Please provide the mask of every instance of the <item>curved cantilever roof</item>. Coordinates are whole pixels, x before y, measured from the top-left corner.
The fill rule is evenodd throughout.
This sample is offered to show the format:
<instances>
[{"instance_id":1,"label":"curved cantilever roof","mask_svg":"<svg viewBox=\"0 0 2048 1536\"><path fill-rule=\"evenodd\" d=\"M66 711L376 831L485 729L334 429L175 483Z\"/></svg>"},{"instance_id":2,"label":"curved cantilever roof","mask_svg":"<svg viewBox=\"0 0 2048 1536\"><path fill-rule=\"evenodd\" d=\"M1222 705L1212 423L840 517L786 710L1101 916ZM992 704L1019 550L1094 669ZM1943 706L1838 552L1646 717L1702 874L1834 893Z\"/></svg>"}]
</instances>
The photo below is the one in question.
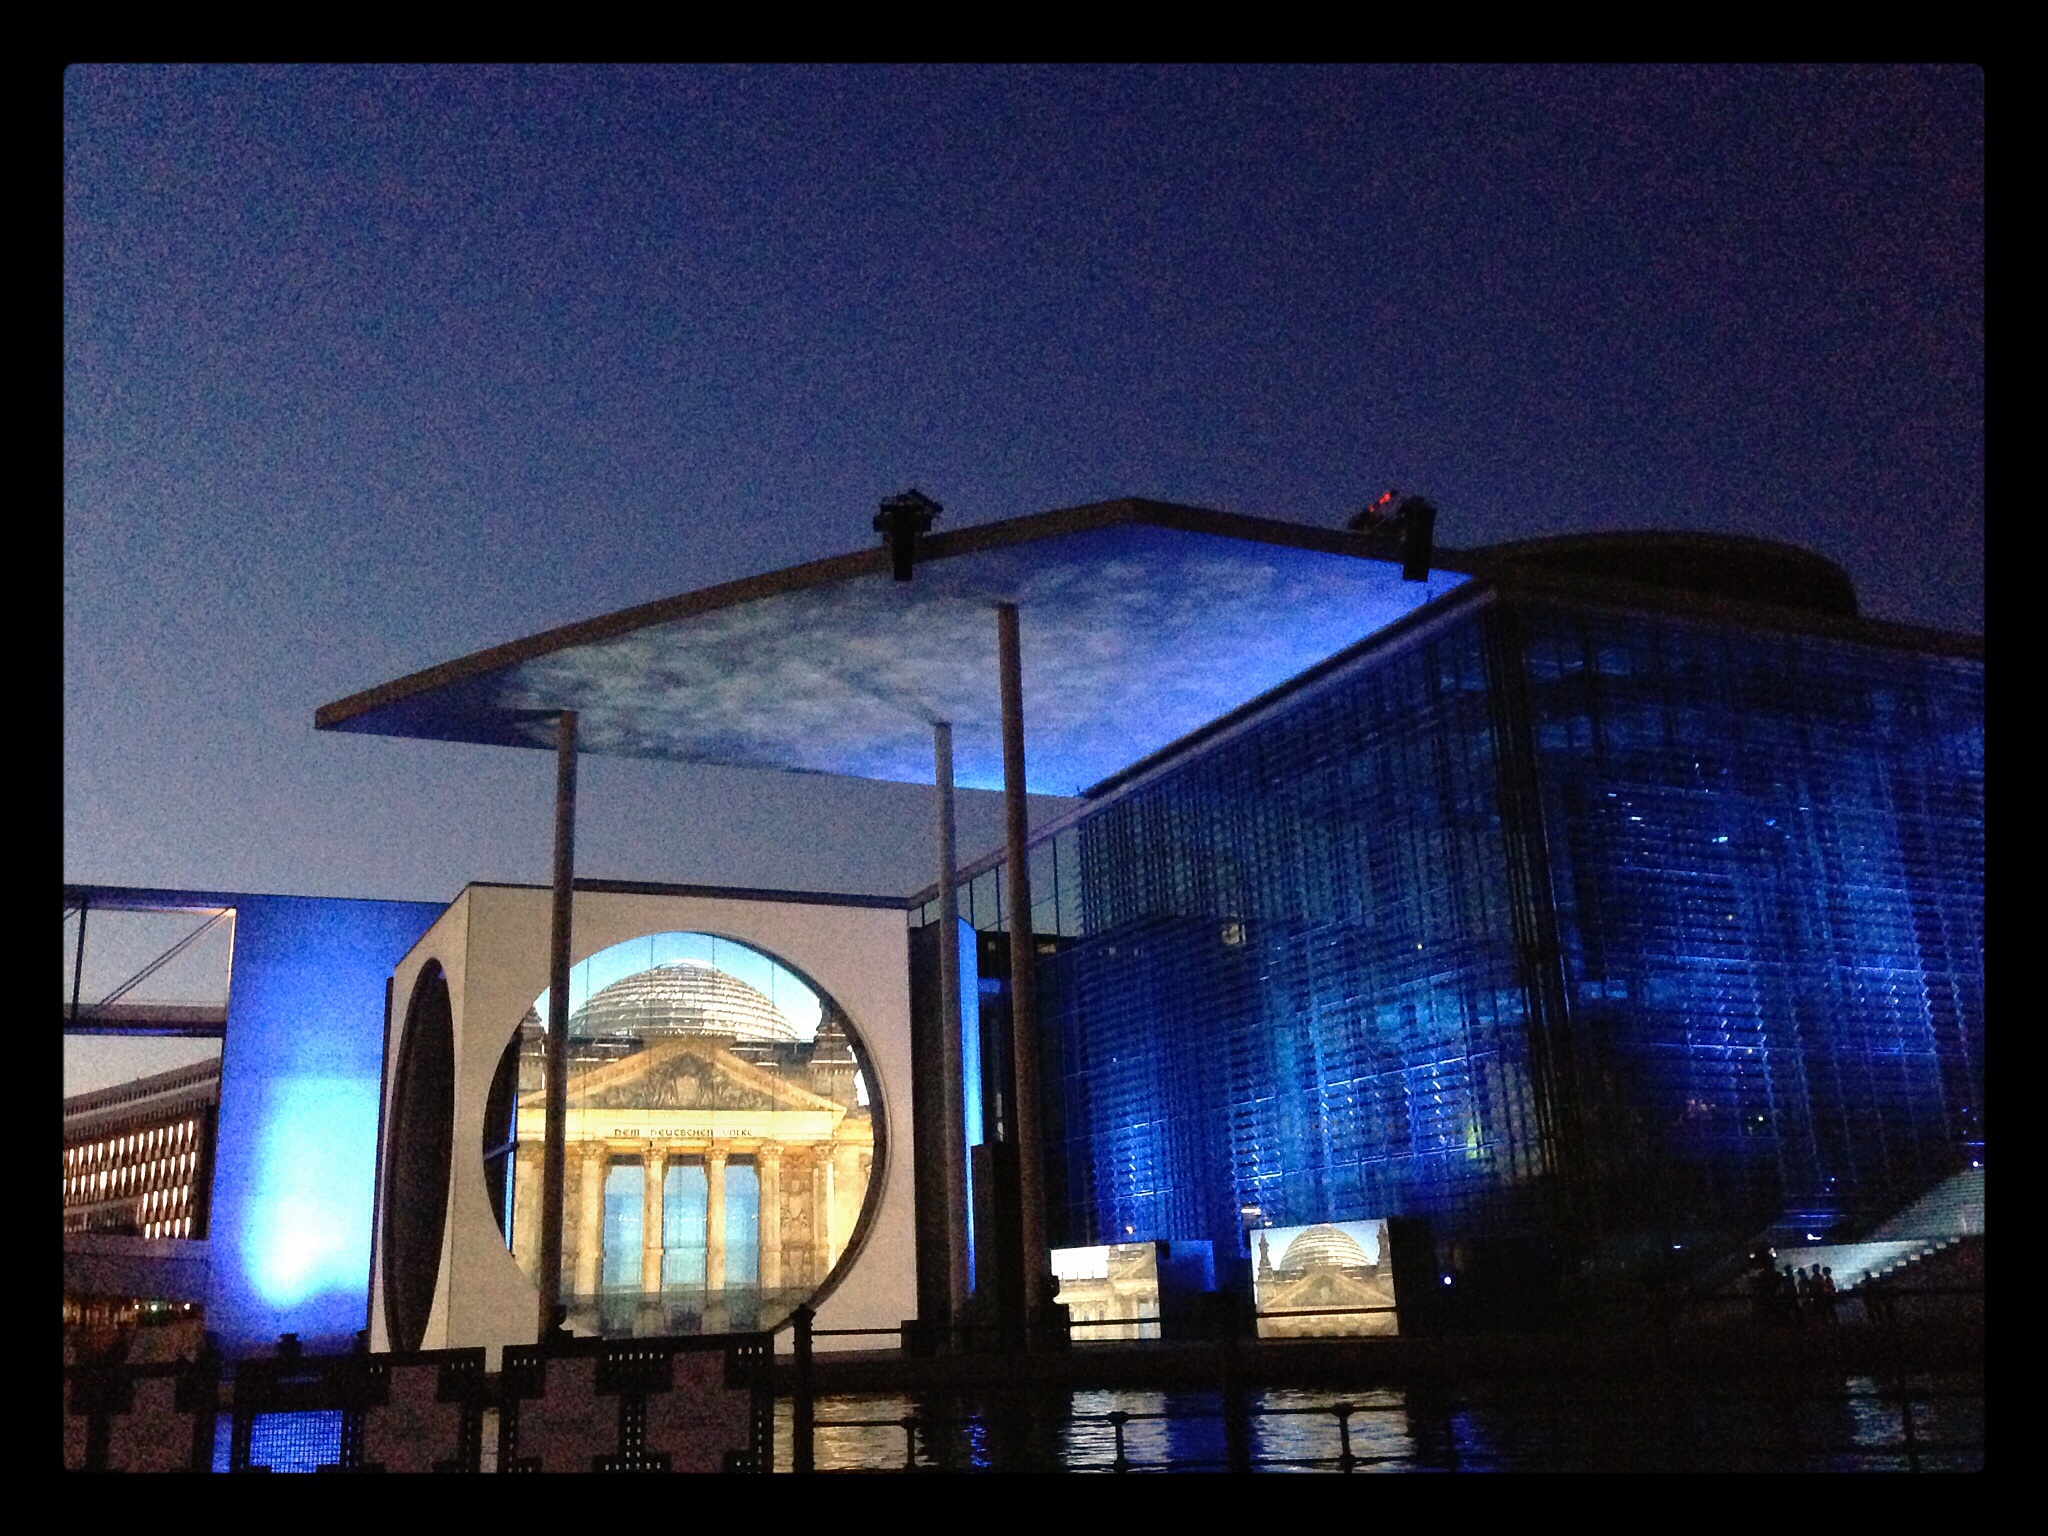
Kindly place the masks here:
<instances>
[{"instance_id":1,"label":"curved cantilever roof","mask_svg":"<svg viewBox=\"0 0 2048 1536\"><path fill-rule=\"evenodd\" d=\"M913 581L897 584L881 546L620 611L476 653L330 703L316 712L316 728L512 746L552 747L556 713L577 710L582 751L931 783L933 721L953 723L957 782L970 788L1001 786L995 603L1019 607L1029 789L1071 796L1390 624L1466 579L1442 568L1415 584L1357 535L1137 499L1055 511L924 537Z\"/></svg>"}]
</instances>

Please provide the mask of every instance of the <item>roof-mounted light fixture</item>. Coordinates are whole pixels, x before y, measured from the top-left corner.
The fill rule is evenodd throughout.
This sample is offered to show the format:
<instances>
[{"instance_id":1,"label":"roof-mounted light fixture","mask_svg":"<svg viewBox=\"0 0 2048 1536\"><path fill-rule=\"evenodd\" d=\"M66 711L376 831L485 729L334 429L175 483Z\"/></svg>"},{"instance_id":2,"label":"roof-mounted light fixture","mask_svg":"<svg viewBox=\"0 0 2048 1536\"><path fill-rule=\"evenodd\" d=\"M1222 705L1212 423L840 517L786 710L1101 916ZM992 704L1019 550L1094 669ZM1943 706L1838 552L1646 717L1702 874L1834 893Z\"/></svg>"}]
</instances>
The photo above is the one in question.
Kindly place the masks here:
<instances>
[{"instance_id":1,"label":"roof-mounted light fixture","mask_svg":"<svg viewBox=\"0 0 2048 1536\"><path fill-rule=\"evenodd\" d=\"M1370 537L1392 540L1398 535L1405 581L1425 581L1428 577L1433 554L1433 536L1436 508L1423 497L1389 490L1348 520L1347 528Z\"/></svg>"},{"instance_id":2,"label":"roof-mounted light fixture","mask_svg":"<svg viewBox=\"0 0 2048 1536\"><path fill-rule=\"evenodd\" d=\"M882 502L873 522L874 529L882 535L891 552L894 578L898 582L908 581L912 578L918 536L928 532L935 518L943 512L942 506L913 487Z\"/></svg>"}]
</instances>

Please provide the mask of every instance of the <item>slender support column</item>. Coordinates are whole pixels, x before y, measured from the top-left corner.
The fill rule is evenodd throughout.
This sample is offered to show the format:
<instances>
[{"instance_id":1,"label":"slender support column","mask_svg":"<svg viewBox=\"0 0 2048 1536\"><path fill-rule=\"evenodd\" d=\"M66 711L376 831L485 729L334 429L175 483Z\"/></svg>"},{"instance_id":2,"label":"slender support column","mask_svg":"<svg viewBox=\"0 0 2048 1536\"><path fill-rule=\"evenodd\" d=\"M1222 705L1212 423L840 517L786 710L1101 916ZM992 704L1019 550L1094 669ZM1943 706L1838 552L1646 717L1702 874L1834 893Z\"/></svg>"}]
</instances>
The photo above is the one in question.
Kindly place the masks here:
<instances>
[{"instance_id":1,"label":"slender support column","mask_svg":"<svg viewBox=\"0 0 2048 1536\"><path fill-rule=\"evenodd\" d=\"M1039 1053L1034 984L1035 953L1027 847L1027 813L1018 614L1014 604L997 605L1006 831L1006 906L1010 938L1012 1039L1016 1104L1013 1115L1017 1148L1024 1305L1027 1327L1033 1329L1049 1297L1045 1288L1049 1265L1046 1242L1039 1081Z\"/></svg>"},{"instance_id":2,"label":"slender support column","mask_svg":"<svg viewBox=\"0 0 2048 1536\"><path fill-rule=\"evenodd\" d=\"M72 983L69 1015L71 1023L76 1025L79 1014L89 898L82 895L79 908L79 928Z\"/></svg>"},{"instance_id":3,"label":"slender support column","mask_svg":"<svg viewBox=\"0 0 2048 1536\"><path fill-rule=\"evenodd\" d=\"M603 1142L593 1142L584 1147L581 1162L580 1196L575 1278L575 1293L582 1296L595 1295L601 1287L604 1202L604 1187L609 1164L608 1148Z\"/></svg>"},{"instance_id":4,"label":"slender support column","mask_svg":"<svg viewBox=\"0 0 2048 1536\"><path fill-rule=\"evenodd\" d=\"M543 1147L538 1141L520 1141L514 1150L515 1162L513 1229L515 1256L524 1267L532 1268L538 1248L536 1229L541 1202Z\"/></svg>"},{"instance_id":5,"label":"slender support column","mask_svg":"<svg viewBox=\"0 0 2048 1536\"><path fill-rule=\"evenodd\" d=\"M660 1294L663 1281L664 1234L663 1230L666 1153L659 1143L649 1143L643 1155L644 1176L642 1268L641 1285L643 1293L651 1297Z\"/></svg>"},{"instance_id":6,"label":"slender support column","mask_svg":"<svg viewBox=\"0 0 2048 1536\"><path fill-rule=\"evenodd\" d=\"M714 1147L706 1154L707 1192L706 1233L706 1286L708 1291L719 1292L725 1288L726 1230L726 1197L725 1178L728 1153L723 1149Z\"/></svg>"},{"instance_id":7,"label":"slender support column","mask_svg":"<svg viewBox=\"0 0 2048 1536\"><path fill-rule=\"evenodd\" d=\"M782 1282L781 1183L781 1148L764 1144L756 1155L759 1180L759 1284L764 1293L780 1289Z\"/></svg>"},{"instance_id":8,"label":"slender support column","mask_svg":"<svg viewBox=\"0 0 2048 1536\"><path fill-rule=\"evenodd\" d=\"M954 871L957 865L952 730L948 721L935 724L935 777L937 797L940 1016L941 1126L944 1142L941 1152L944 1194L949 1318L957 1319L969 1296L965 1209L966 1191L961 1030L961 983Z\"/></svg>"},{"instance_id":9,"label":"slender support column","mask_svg":"<svg viewBox=\"0 0 2048 1536\"><path fill-rule=\"evenodd\" d=\"M812 1250L812 1288L820 1285L830 1273L832 1258L830 1227L830 1169L829 1148L819 1145L812 1148L809 1195Z\"/></svg>"},{"instance_id":10,"label":"slender support column","mask_svg":"<svg viewBox=\"0 0 2048 1536\"><path fill-rule=\"evenodd\" d=\"M538 1335L547 1338L560 1299L562 1214L565 1167L566 1092L576 780L576 712L566 710L558 717L549 1015L547 1026L545 1082L546 1105L539 1271Z\"/></svg>"},{"instance_id":11,"label":"slender support column","mask_svg":"<svg viewBox=\"0 0 2048 1536\"><path fill-rule=\"evenodd\" d=\"M843 1248L844 1235L839 1215L836 1177L840 1148L836 1140L819 1150L822 1173L821 1196L824 1213L825 1272L828 1272L834 1256Z\"/></svg>"},{"instance_id":12,"label":"slender support column","mask_svg":"<svg viewBox=\"0 0 2048 1536\"><path fill-rule=\"evenodd\" d=\"M843 1249L850 1241L860 1208L862 1188L860 1177L861 1147L854 1142L834 1142L831 1156L831 1182L833 1205L832 1243L835 1251Z\"/></svg>"}]
</instances>

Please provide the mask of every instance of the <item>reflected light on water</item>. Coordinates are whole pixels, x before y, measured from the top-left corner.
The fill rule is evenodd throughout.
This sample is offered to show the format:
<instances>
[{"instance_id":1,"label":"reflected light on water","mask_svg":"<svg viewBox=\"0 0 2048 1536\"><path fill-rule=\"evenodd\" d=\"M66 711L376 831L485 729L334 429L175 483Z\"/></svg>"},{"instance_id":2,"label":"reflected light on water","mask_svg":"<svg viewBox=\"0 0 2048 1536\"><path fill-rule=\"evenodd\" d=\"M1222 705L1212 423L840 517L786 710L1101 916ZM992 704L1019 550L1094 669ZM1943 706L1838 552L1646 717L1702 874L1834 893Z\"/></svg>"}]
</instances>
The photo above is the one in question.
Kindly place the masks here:
<instances>
[{"instance_id":1,"label":"reflected light on water","mask_svg":"<svg viewBox=\"0 0 2048 1536\"><path fill-rule=\"evenodd\" d=\"M1909 1470L1903 1407L1893 1388L1865 1376L1833 1383L1786 1384L1494 1383L1475 1389L1277 1389L1247 1393L1249 1455L1261 1471L1337 1471L1348 1446L1354 1471ZM1229 1459L1220 1391L1084 1390L977 1400L882 1394L822 1396L816 1402L815 1463L818 1470L1117 1470L1119 1414L1125 1471L1225 1470ZM1924 1470L1977 1470L1983 1465L1983 1406L1981 1377L1922 1377L1910 1383L1917 1458ZM790 1469L792 1412L785 1398L776 1404L776 1470Z\"/></svg>"}]
</instances>

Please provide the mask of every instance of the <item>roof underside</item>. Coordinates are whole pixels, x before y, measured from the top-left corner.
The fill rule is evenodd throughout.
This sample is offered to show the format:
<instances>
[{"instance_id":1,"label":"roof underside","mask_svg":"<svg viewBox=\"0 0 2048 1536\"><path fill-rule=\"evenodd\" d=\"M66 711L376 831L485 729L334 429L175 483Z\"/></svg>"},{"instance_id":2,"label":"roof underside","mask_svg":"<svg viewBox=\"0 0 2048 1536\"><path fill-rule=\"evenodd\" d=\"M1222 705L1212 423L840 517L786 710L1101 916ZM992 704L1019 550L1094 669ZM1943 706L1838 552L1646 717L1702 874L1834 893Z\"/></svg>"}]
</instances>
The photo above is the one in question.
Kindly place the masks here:
<instances>
[{"instance_id":1,"label":"roof underside","mask_svg":"<svg viewBox=\"0 0 2048 1536\"><path fill-rule=\"evenodd\" d=\"M980 526L923 539L914 580L895 583L881 547L620 612L476 654L322 707L319 728L500 745L552 747L557 713L577 710L581 751L932 783L934 721L953 723L956 783L998 789L1002 781L995 604L1019 607L1029 789L1071 796L1413 611L1466 579L1439 569L1424 583L1403 582L1398 563L1367 556L1356 536L1152 502L1121 501Z\"/></svg>"}]
</instances>

